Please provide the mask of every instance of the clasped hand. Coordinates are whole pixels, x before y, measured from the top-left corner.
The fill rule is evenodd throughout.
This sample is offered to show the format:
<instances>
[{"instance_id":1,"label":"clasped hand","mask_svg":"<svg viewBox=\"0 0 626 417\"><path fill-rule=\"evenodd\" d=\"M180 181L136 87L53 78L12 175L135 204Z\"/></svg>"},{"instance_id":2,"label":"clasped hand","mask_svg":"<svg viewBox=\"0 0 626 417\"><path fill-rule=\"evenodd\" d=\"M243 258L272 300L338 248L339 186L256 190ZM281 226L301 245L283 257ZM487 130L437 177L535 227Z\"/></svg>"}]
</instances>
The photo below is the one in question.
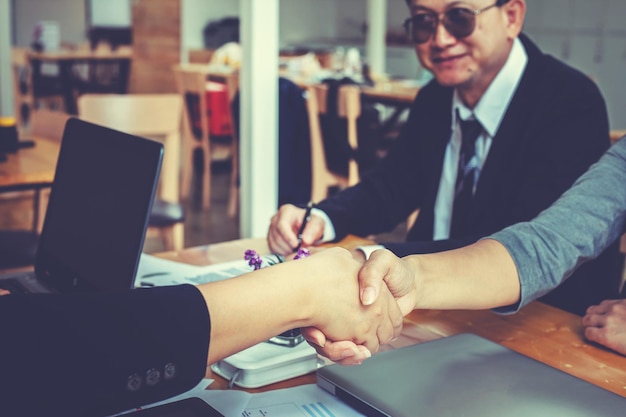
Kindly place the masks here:
<instances>
[{"instance_id":1,"label":"clasped hand","mask_svg":"<svg viewBox=\"0 0 626 417\"><path fill-rule=\"evenodd\" d=\"M397 320L396 311L403 316L411 312L416 304L417 293L412 271L404 261L387 250L379 250L372 253L369 260L365 262L357 272L359 288L359 296L361 303L364 307L370 307L391 298L398 309L388 308L390 322ZM316 327L309 327L302 329L305 338L316 350L321 355L343 365L354 365L359 364L378 350L378 344L361 344L356 340L345 340L333 339L329 333ZM379 332L378 343L384 345L400 335L401 325L394 330L393 337L387 337L388 333Z\"/></svg>"}]
</instances>

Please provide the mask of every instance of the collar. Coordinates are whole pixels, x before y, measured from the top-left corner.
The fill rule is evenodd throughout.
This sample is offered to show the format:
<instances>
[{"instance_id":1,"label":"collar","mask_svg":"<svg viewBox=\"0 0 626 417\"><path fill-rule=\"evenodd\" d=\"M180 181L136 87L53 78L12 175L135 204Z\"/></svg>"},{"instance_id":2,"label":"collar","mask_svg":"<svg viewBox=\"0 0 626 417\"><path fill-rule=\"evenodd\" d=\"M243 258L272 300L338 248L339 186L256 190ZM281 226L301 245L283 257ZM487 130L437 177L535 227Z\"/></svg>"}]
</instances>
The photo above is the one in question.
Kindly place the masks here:
<instances>
[{"instance_id":1,"label":"collar","mask_svg":"<svg viewBox=\"0 0 626 417\"><path fill-rule=\"evenodd\" d=\"M510 53L504 65L487 89L473 110L468 108L461 100L456 89L454 91L452 105L452 126L454 127L457 123L456 117L457 111L462 120L466 120L474 118L479 121L482 126L489 136L493 138L497 131L512 98L525 70L528 60L528 56L519 38L515 38Z\"/></svg>"}]
</instances>

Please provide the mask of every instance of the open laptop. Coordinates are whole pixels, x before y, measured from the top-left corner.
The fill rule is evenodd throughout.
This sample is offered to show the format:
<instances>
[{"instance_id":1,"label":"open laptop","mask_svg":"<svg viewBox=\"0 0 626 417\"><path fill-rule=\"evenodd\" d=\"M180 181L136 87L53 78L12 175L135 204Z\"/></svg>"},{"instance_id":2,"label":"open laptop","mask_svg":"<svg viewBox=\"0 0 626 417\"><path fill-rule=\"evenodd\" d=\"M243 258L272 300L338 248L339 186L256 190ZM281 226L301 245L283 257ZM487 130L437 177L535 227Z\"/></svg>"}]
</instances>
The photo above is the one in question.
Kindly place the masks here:
<instances>
[{"instance_id":1,"label":"open laptop","mask_svg":"<svg viewBox=\"0 0 626 417\"><path fill-rule=\"evenodd\" d=\"M317 370L317 385L343 400L357 410L369 416L417 417L421 416L488 417L492 416L539 417L548 416L587 417L626 416L626 399L601 388L473 334L461 334L450 337L377 354L359 366L347 367L333 365Z\"/></svg>"},{"instance_id":2,"label":"open laptop","mask_svg":"<svg viewBox=\"0 0 626 417\"><path fill-rule=\"evenodd\" d=\"M91 292L132 288L161 167L163 148L161 143L131 135L73 118L68 120L64 132L51 193L37 250L34 271L0 275L0 287L15 292Z\"/></svg>"}]
</instances>

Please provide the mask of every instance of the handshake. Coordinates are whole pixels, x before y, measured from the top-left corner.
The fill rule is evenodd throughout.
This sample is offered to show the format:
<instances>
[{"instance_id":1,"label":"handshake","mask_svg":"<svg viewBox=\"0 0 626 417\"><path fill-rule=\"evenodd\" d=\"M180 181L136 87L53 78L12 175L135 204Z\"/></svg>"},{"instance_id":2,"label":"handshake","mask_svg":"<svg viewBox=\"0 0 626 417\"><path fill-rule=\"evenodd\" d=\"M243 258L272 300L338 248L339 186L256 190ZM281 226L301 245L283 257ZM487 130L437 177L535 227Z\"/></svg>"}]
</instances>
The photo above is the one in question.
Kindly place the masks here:
<instances>
[{"instance_id":1,"label":"handshake","mask_svg":"<svg viewBox=\"0 0 626 417\"><path fill-rule=\"evenodd\" d=\"M354 259L348 250L337 248L332 248L320 251L306 261L317 264L312 270L320 273L314 280L319 283L312 291L318 292L322 299L316 307L316 314L322 318L315 326L303 327L302 332L308 343L315 348L318 353L342 365L358 365L378 350L380 345L386 344L399 337L402 327L403 316L411 312L416 304L417 293L411 271L407 263L387 250L380 250L373 252L368 261L362 262ZM340 292L345 292L345 301L337 300ZM331 281L323 284L329 277Z\"/></svg>"}]
</instances>

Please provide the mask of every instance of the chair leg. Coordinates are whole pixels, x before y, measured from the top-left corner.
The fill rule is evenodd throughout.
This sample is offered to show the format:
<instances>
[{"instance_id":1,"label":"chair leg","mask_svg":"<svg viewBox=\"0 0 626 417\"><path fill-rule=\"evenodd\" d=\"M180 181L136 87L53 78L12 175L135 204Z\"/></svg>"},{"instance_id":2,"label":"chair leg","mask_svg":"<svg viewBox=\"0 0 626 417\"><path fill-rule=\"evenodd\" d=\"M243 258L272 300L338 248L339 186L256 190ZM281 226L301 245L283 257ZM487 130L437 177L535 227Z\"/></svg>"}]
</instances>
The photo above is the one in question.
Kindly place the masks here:
<instances>
[{"instance_id":1,"label":"chair leg","mask_svg":"<svg viewBox=\"0 0 626 417\"><path fill-rule=\"evenodd\" d=\"M180 250L184 249L184 224L182 223L176 223L172 228L172 236L173 246L174 250Z\"/></svg>"},{"instance_id":2,"label":"chair leg","mask_svg":"<svg viewBox=\"0 0 626 417\"><path fill-rule=\"evenodd\" d=\"M166 227L160 227L159 232L165 251L176 251L184 249L184 223L178 223L174 225Z\"/></svg>"},{"instance_id":3,"label":"chair leg","mask_svg":"<svg viewBox=\"0 0 626 417\"><path fill-rule=\"evenodd\" d=\"M228 203L227 212L228 217L232 219L236 217L238 213L239 199L239 159L237 142L236 142L234 137L233 139L234 143L232 149L232 159L231 173L229 195L229 199Z\"/></svg>"},{"instance_id":4,"label":"chair leg","mask_svg":"<svg viewBox=\"0 0 626 417\"><path fill-rule=\"evenodd\" d=\"M191 189L191 180L193 169L193 161L194 147L190 145L186 145L184 148L184 153L182 166L181 183L180 193L182 198L186 199L189 197Z\"/></svg>"},{"instance_id":5,"label":"chair leg","mask_svg":"<svg viewBox=\"0 0 626 417\"><path fill-rule=\"evenodd\" d=\"M211 161L212 163L210 146L205 146L207 147L203 147L204 155L204 171L202 189L202 206L205 210L210 208L211 202Z\"/></svg>"}]
</instances>

